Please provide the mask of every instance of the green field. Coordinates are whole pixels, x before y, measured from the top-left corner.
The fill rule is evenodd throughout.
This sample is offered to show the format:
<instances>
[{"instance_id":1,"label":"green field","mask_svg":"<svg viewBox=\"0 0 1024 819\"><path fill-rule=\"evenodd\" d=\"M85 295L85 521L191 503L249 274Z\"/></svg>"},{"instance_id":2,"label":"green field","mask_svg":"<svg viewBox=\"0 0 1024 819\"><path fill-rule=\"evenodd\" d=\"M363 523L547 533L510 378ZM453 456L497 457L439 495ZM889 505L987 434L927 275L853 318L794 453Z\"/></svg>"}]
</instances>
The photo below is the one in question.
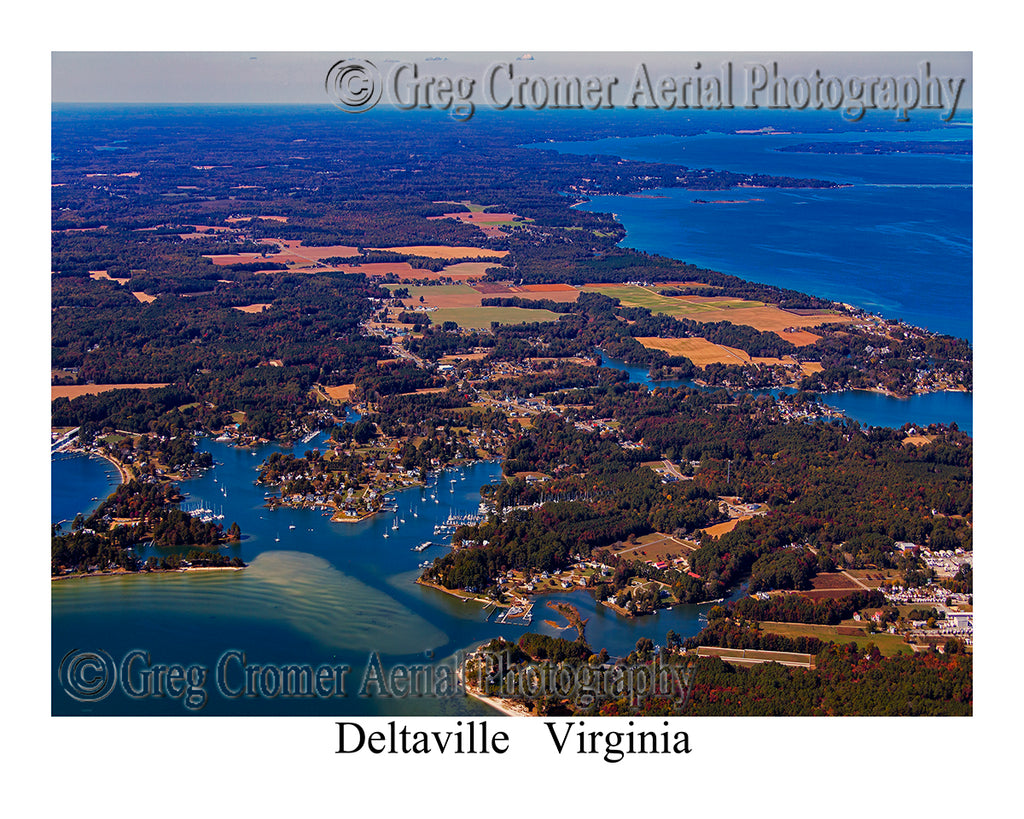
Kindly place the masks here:
<instances>
[{"instance_id":1,"label":"green field","mask_svg":"<svg viewBox=\"0 0 1024 819\"><path fill-rule=\"evenodd\" d=\"M558 313L546 310L510 307L467 307L463 308L441 308L429 313L432 323L440 325L447 321L453 321L462 329L489 329L493 321L502 324L521 324L533 322L544 322L557 321L560 317Z\"/></svg>"},{"instance_id":2,"label":"green field","mask_svg":"<svg viewBox=\"0 0 1024 819\"><path fill-rule=\"evenodd\" d=\"M762 631L790 637L805 636L813 636L825 641L831 641L841 645L853 641L862 649L872 642L884 656L893 656L899 653L913 653L910 645L904 642L901 636L885 633L869 634L865 631L861 636L837 635L835 626L794 623L784 623L761 621L760 626Z\"/></svg>"},{"instance_id":3,"label":"green field","mask_svg":"<svg viewBox=\"0 0 1024 819\"><path fill-rule=\"evenodd\" d=\"M671 316L699 320L702 313L718 310L757 307L763 306L761 302L728 298L716 299L699 303L686 302L673 297L662 296L656 290L634 286L588 286L584 289L588 292L598 292L613 298L619 299L622 305L628 307L645 307L653 313L659 313Z\"/></svg>"}]
</instances>

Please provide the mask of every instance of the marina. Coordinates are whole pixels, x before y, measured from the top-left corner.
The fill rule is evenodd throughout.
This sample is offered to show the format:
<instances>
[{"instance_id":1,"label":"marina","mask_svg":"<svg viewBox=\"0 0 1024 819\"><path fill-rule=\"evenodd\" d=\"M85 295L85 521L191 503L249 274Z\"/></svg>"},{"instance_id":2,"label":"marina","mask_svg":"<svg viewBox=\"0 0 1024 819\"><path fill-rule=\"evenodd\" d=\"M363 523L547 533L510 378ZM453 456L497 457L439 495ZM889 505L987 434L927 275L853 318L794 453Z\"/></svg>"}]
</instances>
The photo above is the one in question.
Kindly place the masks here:
<instances>
[{"instance_id":1,"label":"marina","mask_svg":"<svg viewBox=\"0 0 1024 819\"><path fill-rule=\"evenodd\" d=\"M74 579L55 584L51 597L53 649L62 653L101 632L111 654L137 648L139 627L146 628L148 649L162 656L176 656L188 645L189 660L213 667L226 648L246 646L266 661L344 662L362 669L369 633L384 662L416 661L428 647L439 657L501 635L514 640L525 628L552 636L562 636L525 607L515 612L455 596L414 582L426 567L451 546L433 530L482 521L480 487L501 480L500 463L488 460L453 470L456 490L443 510L429 501L430 489L408 489L389 495L386 501L393 511L418 509L418 516L405 515L406 524L393 531L391 518L380 515L341 527L316 510L286 507L265 509L264 489L253 484L259 464L273 452L289 448L271 443L250 451L204 437L199 448L214 454L215 467L179 485L191 509L209 509L218 485L228 488L228 496L213 508L242 527L242 541L220 549L251 564L245 571ZM656 617L623 619L582 590L543 595L544 599L570 601L588 622L588 640L615 655L627 655L641 635L662 643L669 628L686 637L700 630L697 606L679 606ZM206 714L300 714L337 713L336 704L277 700L228 701L211 698ZM111 491L93 483L72 481L78 455L65 465L54 463L54 480L86 499ZM90 705L95 713L136 714L138 705L119 695ZM345 713L389 713L387 704L377 699L348 698ZM459 699L450 713L483 714L492 712L479 702ZM418 714L436 713L438 703L425 699L408 705ZM180 713L180 703L156 703L154 713ZM404 637L380 625L400 622L410 623ZM344 617L344 627L325 629L325 619ZM72 700L58 706L59 713L80 713ZM141 557L167 554L167 550L142 548ZM355 583L361 591L355 598L341 589Z\"/></svg>"}]
</instances>

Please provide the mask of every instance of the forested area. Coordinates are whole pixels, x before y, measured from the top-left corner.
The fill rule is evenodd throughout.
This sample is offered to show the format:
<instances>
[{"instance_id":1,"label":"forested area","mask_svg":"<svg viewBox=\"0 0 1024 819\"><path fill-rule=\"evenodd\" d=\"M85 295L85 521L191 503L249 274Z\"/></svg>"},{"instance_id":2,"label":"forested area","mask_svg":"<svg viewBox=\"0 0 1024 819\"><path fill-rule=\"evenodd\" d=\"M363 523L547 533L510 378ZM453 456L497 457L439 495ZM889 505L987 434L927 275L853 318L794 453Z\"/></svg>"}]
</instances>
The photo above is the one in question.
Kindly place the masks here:
<instances>
[{"instance_id":1,"label":"forested area","mask_svg":"<svg viewBox=\"0 0 1024 819\"><path fill-rule=\"evenodd\" d=\"M953 430L934 430L938 440L921 449L905 446L898 430L864 429L851 422L784 423L769 411L771 403L749 397L736 400L685 389L649 391L630 385L615 385L576 393L593 405L590 416L615 419L619 434L587 432L553 415L536 417L533 429L510 442L503 473L542 472L554 479L533 487L517 480L499 486L488 493L497 508L552 500L539 510L516 511L460 535L480 545L445 556L430 572L443 585L486 587L490 579L509 569L562 569L572 556L653 531L691 533L717 518L716 497L733 494L766 507L765 512L716 537L698 535L701 547L687 557L693 575L663 577L681 602L715 599L741 579L751 574L752 589L807 588L817 572L864 565L897 566L894 541L930 542L933 548L971 548L972 484L972 445L969 437ZM640 463L664 457L701 463L692 481L664 484ZM642 449L623 449L618 436L641 443ZM556 502L564 495L587 500Z\"/></svg>"}]
</instances>

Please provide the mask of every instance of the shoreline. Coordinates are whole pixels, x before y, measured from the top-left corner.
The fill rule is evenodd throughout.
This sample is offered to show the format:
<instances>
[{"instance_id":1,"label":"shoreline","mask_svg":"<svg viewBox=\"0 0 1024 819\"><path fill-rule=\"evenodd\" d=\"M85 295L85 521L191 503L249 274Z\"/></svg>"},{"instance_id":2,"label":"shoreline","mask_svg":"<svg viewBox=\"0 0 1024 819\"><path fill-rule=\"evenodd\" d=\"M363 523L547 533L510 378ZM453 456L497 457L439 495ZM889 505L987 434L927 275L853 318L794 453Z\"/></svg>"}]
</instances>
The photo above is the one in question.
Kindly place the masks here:
<instances>
[{"instance_id":1,"label":"shoreline","mask_svg":"<svg viewBox=\"0 0 1024 819\"><path fill-rule=\"evenodd\" d=\"M419 577L413 583L424 587L431 588L454 597L463 601L470 601L479 603L485 606L492 605L498 608L509 608L510 604L502 604L488 598L483 600L476 596L468 593L462 593L457 590L449 589L438 584L426 581Z\"/></svg>"},{"instance_id":2,"label":"shoreline","mask_svg":"<svg viewBox=\"0 0 1024 819\"><path fill-rule=\"evenodd\" d=\"M520 703L491 696L484 694L474 687L466 684L465 689L467 695L509 717L531 717L536 716L526 706Z\"/></svg>"},{"instance_id":3,"label":"shoreline","mask_svg":"<svg viewBox=\"0 0 1024 819\"><path fill-rule=\"evenodd\" d=\"M123 577L145 575L176 574L183 574L193 572L226 571L242 571L249 566L198 566L173 569L156 569L132 571L108 571L85 573L79 573L51 576L51 582L79 579Z\"/></svg>"},{"instance_id":4,"label":"shoreline","mask_svg":"<svg viewBox=\"0 0 1024 819\"><path fill-rule=\"evenodd\" d=\"M101 452L91 452L88 454L95 454L111 463L118 470L120 483L119 485L128 483L133 477L126 466L109 454Z\"/></svg>"}]
</instances>

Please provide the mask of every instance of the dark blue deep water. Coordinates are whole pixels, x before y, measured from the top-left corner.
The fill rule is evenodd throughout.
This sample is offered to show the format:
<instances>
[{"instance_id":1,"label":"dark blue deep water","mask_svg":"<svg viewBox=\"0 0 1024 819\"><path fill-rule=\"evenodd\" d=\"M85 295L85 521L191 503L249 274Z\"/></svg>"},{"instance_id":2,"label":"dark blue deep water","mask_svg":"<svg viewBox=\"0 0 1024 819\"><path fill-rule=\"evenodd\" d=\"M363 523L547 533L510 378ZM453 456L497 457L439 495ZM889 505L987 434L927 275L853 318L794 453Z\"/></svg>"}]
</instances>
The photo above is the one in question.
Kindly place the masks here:
<instances>
[{"instance_id":1,"label":"dark blue deep water","mask_svg":"<svg viewBox=\"0 0 1024 819\"><path fill-rule=\"evenodd\" d=\"M970 141L972 129L964 124L920 131L810 131L798 134L741 134L717 132L685 137L657 136L561 143L541 143L531 147L577 154L611 154L633 160L679 164L689 167L829 180L846 186L832 189L750 188L722 191L652 190L641 196L594 196L581 209L613 213L628 231L621 245L667 256L748 279L854 304L875 313L941 333L972 339L972 157L902 153L875 156L779 152L785 146L858 141ZM836 122L819 116L810 120L823 128ZM717 127L724 129L728 118L719 118Z\"/></svg>"}]
</instances>

